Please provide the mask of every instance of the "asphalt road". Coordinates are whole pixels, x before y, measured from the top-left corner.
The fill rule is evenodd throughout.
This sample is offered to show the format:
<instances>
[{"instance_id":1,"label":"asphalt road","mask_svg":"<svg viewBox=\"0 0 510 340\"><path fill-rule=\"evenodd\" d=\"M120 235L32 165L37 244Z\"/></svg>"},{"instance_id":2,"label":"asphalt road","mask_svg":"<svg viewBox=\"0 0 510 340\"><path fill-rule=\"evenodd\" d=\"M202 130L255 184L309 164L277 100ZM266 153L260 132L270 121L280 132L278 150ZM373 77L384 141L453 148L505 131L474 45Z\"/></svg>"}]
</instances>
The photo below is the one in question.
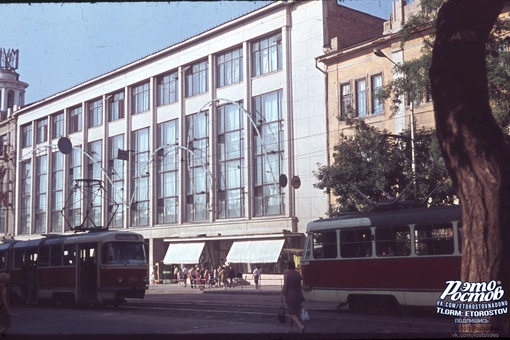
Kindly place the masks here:
<instances>
[{"instance_id":1,"label":"asphalt road","mask_svg":"<svg viewBox=\"0 0 510 340\"><path fill-rule=\"evenodd\" d=\"M279 287L262 287L262 290L256 290L252 287L238 287L225 290L218 288L201 290L181 287L176 285L163 285L151 286L143 300L129 300L119 307L102 306L14 305L14 311L22 317L12 319L12 328L6 333L6 338L75 338L92 339L105 338L111 340L115 338L153 339L160 337L167 339L197 338L202 339L312 339L421 338L438 338L451 337L453 332L453 318L427 313L409 316L352 314L347 308L338 309L335 303L304 302L304 306L308 309L311 319L305 323L305 334L292 333L286 334L287 327L277 322L276 315L279 305Z\"/></svg>"}]
</instances>

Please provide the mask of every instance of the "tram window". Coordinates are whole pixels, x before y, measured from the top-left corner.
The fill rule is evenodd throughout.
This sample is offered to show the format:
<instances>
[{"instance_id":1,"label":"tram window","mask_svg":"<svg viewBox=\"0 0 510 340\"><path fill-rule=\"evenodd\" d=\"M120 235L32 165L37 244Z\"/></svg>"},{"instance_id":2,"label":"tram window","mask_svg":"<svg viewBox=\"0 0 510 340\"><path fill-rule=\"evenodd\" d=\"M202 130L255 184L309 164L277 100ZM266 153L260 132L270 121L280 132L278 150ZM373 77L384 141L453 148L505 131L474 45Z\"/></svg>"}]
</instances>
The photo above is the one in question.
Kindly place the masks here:
<instances>
[{"instance_id":1,"label":"tram window","mask_svg":"<svg viewBox=\"0 0 510 340\"><path fill-rule=\"evenodd\" d=\"M6 264L7 256L7 252L3 251L5 252L0 252L0 270L5 270L7 268Z\"/></svg>"},{"instance_id":2,"label":"tram window","mask_svg":"<svg viewBox=\"0 0 510 340\"><path fill-rule=\"evenodd\" d=\"M63 265L66 266L71 266L75 265L76 257L76 249L75 245L66 245L65 247L64 245L63 258Z\"/></svg>"},{"instance_id":3,"label":"tram window","mask_svg":"<svg viewBox=\"0 0 510 340\"><path fill-rule=\"evenodd\" d=\"M364 257L368 257L372 256L372 241L371 232L369 228L364 228L360 229L344 229L340 231L340 245L341 257L343 258Z\"/></svg>"},{"instance_id":4,"label":"tram window","mask_svg":"<svg viewBox=\"0 0 510 340\"><path fill-rule=\"evenodd\" d=\"M24 254L23 250L16 250L14 253L14 268L21 269L19 268L23 268L24 260Z\"/></svg>"},{"instance_id":5,"label":"tram window","mask_svg":"<svg viewBox=\"0 0 510 340\"><path fill-rule=\"evenodd\" d=\"M453 228L452 224L443 224L439 225L435 225L415 226L415 247L416 255L440 255L453 254L454 249Z\"/></svg>"},{"instance_id":6,"label":"tram window","mask_svg":"<svg viewBox=\"0 0 510 340\"><path fill-rule=\"evenodd\" d=\"M143 244L138 243L122 242L110 242L103 245L101 252L101 259L102 263L107 264L146 264L146 259Z\"/></svg>"},{"instance_id":7,"label":"tram window","mask_svg":"<svg viewBox=\"0 0 510 340\"><path fill-rule=\"evenodd\" d=\"M62 264L62 254L63 256L62 250L62 246L60 245L58 246L53 246L51 247L50 256L50 265L53 266L61 266Z\"/></svg>"},{"instance_id":8,"label":"tram window","mask_svg":"<svg viewBox=\"0 0 510 340\"><path fill-rule=\"evenodd\" d=\"M376 228L375 234L376 244L376 250L377 256L409 256L411 252L410 234L410 230L408 226L404 226L400 227L382 227Z\"/></svg>"},{"instance_id":9,"label":"tram window","mask_svg":"<svg viewBox=\"0 0 510 340\"><path fill-rule=\"evenodd\" d=\"M49 247L45 246L39 249L39 259L38 266L41 267L48 267L49 265L49 254L50 250Z\"/></svg>"},{"instance_id":10,"label":"tram window","mask_svg":"<svg viewBox=\"0 0 510 340\"><path fill-rule=\"evenodd\" d=\"M326 232L317 232L313 233L313 256L315 259L322 258L337 258L337 246L336 231L328 231Z\"/></svg>"}]
</instances>

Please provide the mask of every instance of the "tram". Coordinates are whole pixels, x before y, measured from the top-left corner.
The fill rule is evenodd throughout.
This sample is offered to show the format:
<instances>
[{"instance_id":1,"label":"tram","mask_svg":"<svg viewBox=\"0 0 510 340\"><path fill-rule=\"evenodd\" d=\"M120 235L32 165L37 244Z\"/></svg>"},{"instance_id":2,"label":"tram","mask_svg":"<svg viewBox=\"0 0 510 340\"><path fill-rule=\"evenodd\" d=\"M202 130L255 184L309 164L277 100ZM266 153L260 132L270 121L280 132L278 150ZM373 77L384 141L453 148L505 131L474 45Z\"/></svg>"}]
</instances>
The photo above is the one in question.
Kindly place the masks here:
<instances>
[{"instance_id":1,"label":"tram","mask_svg":"<svg viewBox=\"0 0 510 340\"><path fill-rule=\"evenodd\" d=\"M338 217L317 220L309 223L307 227L307 237L300 267L303 280L303 293L306 300L336 302L340 305L348 304L353 311L363 313L383 309L397 312L404 306L433 307L446 285L446 281L460 279L461 257L461 206L449 206L447 207L415 208L345 214Z\"/></svg>"},{"instance_id":2,"label":"tram","mask_svg":"<svg viewBox=\"0 0 510 340\"><path fill-rule=\"evenodd\" d=\"M11 280L11 290L13 297L26 302L36 302L45 301L119 305L126 298L144 298L148 283L148 266L142 235L127 231L116 231L100 230L80 234L64 235L48 234L39 239L24 241L11 240L0 244L0 272L9 273Z\"/></svg>"}]
</instances>

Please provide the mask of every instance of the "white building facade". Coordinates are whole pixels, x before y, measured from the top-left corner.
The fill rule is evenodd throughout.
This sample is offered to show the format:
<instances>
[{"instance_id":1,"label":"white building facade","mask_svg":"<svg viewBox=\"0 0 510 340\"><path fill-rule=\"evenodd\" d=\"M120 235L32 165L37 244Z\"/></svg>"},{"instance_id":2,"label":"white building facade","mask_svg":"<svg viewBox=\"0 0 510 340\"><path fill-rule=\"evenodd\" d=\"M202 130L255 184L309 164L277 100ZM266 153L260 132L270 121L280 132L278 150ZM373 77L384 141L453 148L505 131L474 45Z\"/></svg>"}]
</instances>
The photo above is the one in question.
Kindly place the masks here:
<instances>
[{"instance_id":1,"label":"white building facade","mask_svg":"<svg viewBox=\"0 0 510 340\"><path fill-rule=\"evenodd\" d=\"M372 37L382 31L382 20L338 5L332 1L278 1L110 72L22 108L15 113L17 118L16 139L17 146L15 222L10 233L17 239L33 239L49 233L71 233L75 227L106 227L140 232L148 244L150 263L219 265L229 260L237 266L236 271L252 270L248 264L272 263L267 269L279 272L291 249L301 249L307 222L325 216L329 203L327 195L313 187L316 163L326 164L328 159L325 73L317 67L315 58L323 53L332 36L358 37L359 41ZM348 25L328 24L333 16L338 23L343 16ZM229 253L235 244L236 253L247 257L241 259ZM184 253L198 253L192 260L184 259Z\"/></svg>"}]
</instances>

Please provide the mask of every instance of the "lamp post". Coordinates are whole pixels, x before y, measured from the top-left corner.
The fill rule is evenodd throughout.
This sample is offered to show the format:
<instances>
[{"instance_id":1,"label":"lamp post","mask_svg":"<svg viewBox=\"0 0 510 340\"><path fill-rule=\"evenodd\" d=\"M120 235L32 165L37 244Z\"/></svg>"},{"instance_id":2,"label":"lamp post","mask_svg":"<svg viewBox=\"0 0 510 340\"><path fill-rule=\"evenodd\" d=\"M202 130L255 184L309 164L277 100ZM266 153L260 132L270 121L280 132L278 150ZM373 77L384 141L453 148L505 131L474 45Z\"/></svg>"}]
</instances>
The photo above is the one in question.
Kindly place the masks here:
<instances>
[{"instance_id":1,"label":"lamp post","mask_svg":"<svg viewBox=\"0 0 510 340\"><path fill-rule=\"evenodd\" d=\"M413 101L411 97L409 89L406 89L407 99L409 101L410 111L410 119L411 151L411 163L413 179L415 200L417 199L416 194L417 194L416 177L416 171L415 148L415 129L414 110L414 106ZM379 49L374 49L373 52L377 57L385 58L391 62L403 75L404 83L407 87L407 79L406 74L400 65L395 62Z\"/></svg>"}]
</instances>

